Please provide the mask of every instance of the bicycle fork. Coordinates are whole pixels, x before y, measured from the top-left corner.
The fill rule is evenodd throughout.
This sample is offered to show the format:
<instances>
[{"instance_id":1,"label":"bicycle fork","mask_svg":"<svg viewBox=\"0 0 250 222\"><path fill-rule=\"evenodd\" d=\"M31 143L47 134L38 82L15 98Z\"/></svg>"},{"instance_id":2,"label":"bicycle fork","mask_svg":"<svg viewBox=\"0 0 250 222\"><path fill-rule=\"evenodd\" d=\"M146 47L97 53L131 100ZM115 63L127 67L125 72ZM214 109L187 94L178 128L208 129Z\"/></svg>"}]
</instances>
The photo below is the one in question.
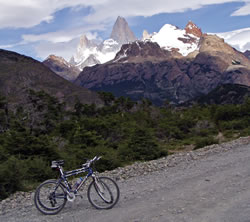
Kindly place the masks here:
<instances>
[{"instance_id":1,"label":"bicycle fork","mask_svg":"<svg viewBox=\"0 0 250 222\"><path fill-rule=\"evenodd\" d=\"M102 194L104 194L104 189L103 184L100 183L102 182L100 182L98 177L97 176L93 174L92 176L94 180L95 185L98 191Z\"/></svg>"},{"instance_id":2,"label":"bicycle fork","mask_svg":"<svg viewBox=\"0 0 250 222\"><path fill-rule=\"evenodd\" d=\"M111 191L107 185L97 177L98 176L93 175L94 181L94 185L96 189L97 193L103 201L109 204L111 204L113 201L113 195ZM107 195L108 193L108 197Z\"/></svg>"}]
</instances>

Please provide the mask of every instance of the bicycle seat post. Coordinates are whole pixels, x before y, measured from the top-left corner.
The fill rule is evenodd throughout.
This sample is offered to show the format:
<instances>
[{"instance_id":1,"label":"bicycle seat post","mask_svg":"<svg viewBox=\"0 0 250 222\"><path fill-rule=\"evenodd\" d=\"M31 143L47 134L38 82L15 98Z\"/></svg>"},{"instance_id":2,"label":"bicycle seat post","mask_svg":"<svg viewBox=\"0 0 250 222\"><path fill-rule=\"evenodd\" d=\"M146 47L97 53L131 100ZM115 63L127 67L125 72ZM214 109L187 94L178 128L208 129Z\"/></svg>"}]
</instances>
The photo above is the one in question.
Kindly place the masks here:
<instances>
[{"instance_id":1,"label":"bicycle seat post","mask_svg":"<svg viewBox=\"0 0 250 222\"><path fill-rule=\"evenodd\" d=\"M59 169L59 171L62 177L64 174L62 166L59 165L58 167Z\"/></svg>"}]
</instances>

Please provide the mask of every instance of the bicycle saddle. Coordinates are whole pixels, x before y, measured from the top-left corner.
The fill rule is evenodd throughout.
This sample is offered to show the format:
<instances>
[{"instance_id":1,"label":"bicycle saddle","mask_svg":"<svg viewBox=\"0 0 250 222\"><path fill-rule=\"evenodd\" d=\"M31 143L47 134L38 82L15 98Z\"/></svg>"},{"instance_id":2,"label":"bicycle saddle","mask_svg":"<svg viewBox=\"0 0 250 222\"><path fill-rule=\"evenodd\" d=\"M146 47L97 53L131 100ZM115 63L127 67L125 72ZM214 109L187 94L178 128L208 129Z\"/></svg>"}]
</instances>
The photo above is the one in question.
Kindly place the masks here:
<instances>
[{"instance_id":1,"label":"bicycle saddle","mask_svg":"<svg viewBox=\"0 0 250 222\"><path fill-rule=\"evenodd\" d=\"M52 161L51 168L57 168L59 166L63 166L64 164L64 160L55 160L57 161Z\"/></svg>"}]
</instances>

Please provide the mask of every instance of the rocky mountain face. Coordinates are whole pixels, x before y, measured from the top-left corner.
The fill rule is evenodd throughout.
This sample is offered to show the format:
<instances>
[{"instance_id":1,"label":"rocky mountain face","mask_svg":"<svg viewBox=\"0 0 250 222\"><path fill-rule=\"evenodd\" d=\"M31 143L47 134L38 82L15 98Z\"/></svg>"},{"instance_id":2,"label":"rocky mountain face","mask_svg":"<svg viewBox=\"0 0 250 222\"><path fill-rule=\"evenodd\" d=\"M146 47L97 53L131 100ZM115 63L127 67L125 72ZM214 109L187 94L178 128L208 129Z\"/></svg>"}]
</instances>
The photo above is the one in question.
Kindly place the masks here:
<instances>
[{"instance_id":1,"label":"rocky mountain face","mask_svg":"<svg viewBox=\"0 0 250 222\"><path fill-rule=\"evenodd\" d=\"M81 87L78 87L66 80L62 78L53 72L47 67L43 64L29 57L24 56L14 52L4 50L0 50L0 94L6 97L9 103L12 107L21 106L25 108L28 101L29 97L28 91L31 89L35 91L43 90L50 95L57 97L61 102L66 102L66 105L70 108L76 101L76 96L82 103L89 104L93 103L102 104L97 94Z\"/></svg>"},{"instance_id":2,"label":"rocky mountain face","mask_svg":"<svg viewBox=\"0 0 250 222\"><path fill-rule=\"evenodd\" d=\"M151 100L156 104L160 105L167 100L172 103L179 104L194 98L198 96L207 94L218 86L224 84L240 84L250 86L250 61L244 54L236 50L224 42L224 40L214 35L202 34L199 28L189 23L184 31L168 25L164 27L163 31L153 35L143 41L138 41L123 45L121 49L117 54L115 59L105 64L85 68L80 74L75 83L90 89L98 91L108 91L113 93L118 96L128 96L135 100L139 99L143 97ZM169 42L175 43L180 48L172 47L168 47ZM154 39L162 40L161 45L153 41ZM144 32L145 36L148 33Z\"/></svg>"},{"instance_id":3,"label":"rocky mountain face","mask_svg":"<svg viewBox=\"0 0 250 222\"><path fill-rule=\"evenodd\" d=\"M246 50L244 53L245 56L250 59L250 50Z\"/></svg>"},{"instance_id":4,"label":"rocky mountain face","mask_svg":"<svg viewBox=\"0 0 250 222\"><path fill-rule=\"evenodd\" d=\"M202 36L202 30L191 21L189 21L185 28L186 34L189 35L193 35L199 38Z\"/></svg>"},{"instance_id":5,"label":"rocky mountain face","mask_svg":"<svg viewBox=\"0 0 250 222\"><path fill-rule=\"evenodd\" d=\"M156 62L163 61L171 57L172 53L166 50L164 50L156 43L149 41L136 41L128 44L124 44L121 48L121 49L116 55L116 56L112 62L126 63L130 62L134 63L138 63L147 61Z\"/></svg>"},{"instance_id":6,"label":"rocky mountain face","mask_svg":"<svg viewBox=\"0 0 250 222\"><path fill-rule=\"evenodd\" d=\"M43 64L46 66L58 75L62 77L67 80L71 81L75 80L81 71L80 69L79 69L75 66L69 63L64 59L61 57L60 57L54 55L50 55L47 59L43 61Z\"/></svg>"},{"instance_id":7,"label":"rocky mountain face","mask_svg":"<svg viewBox=\"0 0 250 222\"><path fill-rule=\"evenodd\" d=\"M120 44L124 44L135 41L136 39L136 38L134 34L129 27L127 21L123 18L119 16L116 21L113 27L113 29L110 38L114 40Z\"/></svg>"}]
</instances>

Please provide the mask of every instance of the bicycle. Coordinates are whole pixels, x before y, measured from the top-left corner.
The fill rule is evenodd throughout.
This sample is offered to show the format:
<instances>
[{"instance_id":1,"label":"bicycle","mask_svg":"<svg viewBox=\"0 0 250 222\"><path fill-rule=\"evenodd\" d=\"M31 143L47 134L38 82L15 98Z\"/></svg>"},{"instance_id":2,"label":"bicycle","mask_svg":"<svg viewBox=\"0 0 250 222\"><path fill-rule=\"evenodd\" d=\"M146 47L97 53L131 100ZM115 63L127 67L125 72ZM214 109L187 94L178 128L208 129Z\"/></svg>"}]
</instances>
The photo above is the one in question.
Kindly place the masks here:
<instances>
[{"instance_id":1,"label":"bicycle","mask_svg":"<svg viewBox=\"0 0 250 222\"><path fill-rule=\"evenodd\" d=\"M93 159L89 160L79 169L64 172L63 170L64 160L52 161L51 168L59 171L60 175L59 179L52 179L45 181L37 187L34 197L34 202L37 209L42 213L46 215L53 215L59 213L64 207L67 201L73 202L77 196L82 196L77 193L81 187L90 177L93 179L88 188L87 192L87 196L90 203L97 209L110 209L116 205L119 199L120 193L119 187L115 181L111 178L102 176L102 177L97 176L94 171L92 165L102 157L95 156ZM67 178L79 174L87 172L87 174L84 178L80 177L76 183L72 187Z\"/></svg>"}]
</instances>

